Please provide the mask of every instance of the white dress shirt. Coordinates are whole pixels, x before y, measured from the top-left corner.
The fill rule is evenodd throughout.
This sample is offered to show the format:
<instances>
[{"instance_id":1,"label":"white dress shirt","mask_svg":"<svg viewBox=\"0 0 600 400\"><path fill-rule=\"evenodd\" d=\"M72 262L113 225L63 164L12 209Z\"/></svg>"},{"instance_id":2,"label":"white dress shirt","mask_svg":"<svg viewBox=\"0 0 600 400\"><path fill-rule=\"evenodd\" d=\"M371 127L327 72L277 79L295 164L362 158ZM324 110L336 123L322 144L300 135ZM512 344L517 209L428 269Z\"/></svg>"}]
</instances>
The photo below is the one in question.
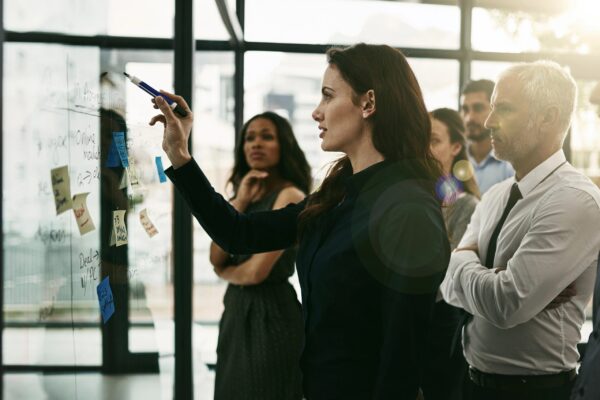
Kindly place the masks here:
<instances>
[{"instance_id":1,"label":"white dress shirt","mask_svg":"<svg viewBox=\"0 0 600 400\"><path fill-rule=\"evenodd\" d=\"M596 273L595 265L600 249L600 190L586 177L569 164L561 150L543 162L517 183L523 197L510 212L498 237L494 267L508 267L500 273L486 267L474 251L459 251L452 254L447 274L440 288L444 298L450 304L463 308L475 316L463 330L463 346L466 358L470 365L484 372L511 375L551 374L575 368L579 358L576 346L580 339L580 329L585 319L584 309L591 297ZM483 196L458 247L477 245L480 256L485 257L489 240L507 202L511 186L515 181L514 177L495 185ZM545 310L546 306L574 280L577 293L571 300L554 309Z\"/></svg>"}]
</instances>

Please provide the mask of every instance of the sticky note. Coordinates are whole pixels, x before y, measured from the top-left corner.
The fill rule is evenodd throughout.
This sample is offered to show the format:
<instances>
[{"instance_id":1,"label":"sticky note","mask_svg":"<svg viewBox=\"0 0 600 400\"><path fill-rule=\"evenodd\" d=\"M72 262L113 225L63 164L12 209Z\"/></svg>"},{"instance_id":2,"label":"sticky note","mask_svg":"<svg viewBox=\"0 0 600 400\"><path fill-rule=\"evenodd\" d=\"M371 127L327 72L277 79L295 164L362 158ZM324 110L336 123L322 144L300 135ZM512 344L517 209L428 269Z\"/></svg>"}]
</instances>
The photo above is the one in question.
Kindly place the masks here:
<instances>
[{"instance_id":1,"label":"sticky note","mask_svg":"<svg viewBox=\"0 0 600 400\"><path fill-rule=\"evenodd\" d=\"M90 215L86 204L88 193L82 193L76 194L73 198L73 209L76 219L81 236L95 229L95 227Z\"/></svg>"},{"instance_id":2,"label":"sticky note","mask_svg":"<svg viewBox=\"0 0 600 400\"><path fill-rule=\"evenodd\" d=\"M139 213L140 222L146 231L149 237L151 237L155 236L158 232L157 228L155 227L149 218L147 214L147 209L142 209Z\"/></svg>"},{"instance_id":3,"label":"sticky note","mask_svg":"<svg viewBox=\"0 0 600 400\"><path fill-rule=\"evenodd\" d=\"M159 177L159 181L162 183L166 182L167 180L166 173L165 175L164 169L162 164L162 160L160 156L156 156L155 159L155 161Z\"/></svg>"},{"instance_id":4,"label":"sticky note","mask_svg":"<svg viewBox=\"0 0 600 400\"><path fill-rule=\"evenodd\" d=\"M106 167L120 167L121 163L119 158L119 154L114 140L111 140L111 144L109 150L109 152L107 158Z\"/></svg>"},{"instance_id":5,"label":"sticky note","mask_svg":"<svg viewBox=\"0 0 600 400\"><path fill-rule=\"evenodd\" d=\"M109 276L106 276L100 283L97 287L97 292L100 309L102 316L104 325L111 317L115 311L114 302L112 293L109 282Z\"/></svg>"},{"instance_id":6,"label":"sticky note","mask_svg":"<svg viewBox=\"0 0 600 400\"><path fill-rule=\"evenodd\" d=\"M124 132L113 132L113 141L118 153L120 161L123 167L128 167L129 165L126 142L125 141Z\"/></svg>"},{"instance_id":7,"label":"sticky note","mask_svg":"<svg viewBox=\"0 0 600 400\"><path fill-rule=\"evenodd\" d=\"M125 223L125 216L126 210L114 210L113 213L113 229L116 247L127 244L127 229Z\"/></svg>"},{"instance_id":8,"label":"sticky note","mask_svg":"<svg viewBox=\"0 0 600 400\"><path fill-rule=\"evenodd\" d=\"M70 189L70 180L67 166L62 166L51 170L51 179L53 190L55 203L56 213L58 215L72 208L72 201Z\"/></svg>"},{"instance_id":9,"label":"sticky note","mask_svg":"<svg viewBox=\"0 0 600 400\"><path fill-rule=\"evenodd\" d=\"M129 165L126 169L127 177L132 193L135 189L139 189L141 185L136 166L133 158L129 158Z\"/></svg>"},{"instance_id":10,"label":"sticky note","mask_svg":"<svg viewBox=\"0 0 600 400\"><path fill-rule=\"evenodd\" d=\"M126 168L129 182L132 188L132 189L137 186L139 186L140 183L136 167L133 163L129 163L131 164Z\"/></svg>"}]
</instances>

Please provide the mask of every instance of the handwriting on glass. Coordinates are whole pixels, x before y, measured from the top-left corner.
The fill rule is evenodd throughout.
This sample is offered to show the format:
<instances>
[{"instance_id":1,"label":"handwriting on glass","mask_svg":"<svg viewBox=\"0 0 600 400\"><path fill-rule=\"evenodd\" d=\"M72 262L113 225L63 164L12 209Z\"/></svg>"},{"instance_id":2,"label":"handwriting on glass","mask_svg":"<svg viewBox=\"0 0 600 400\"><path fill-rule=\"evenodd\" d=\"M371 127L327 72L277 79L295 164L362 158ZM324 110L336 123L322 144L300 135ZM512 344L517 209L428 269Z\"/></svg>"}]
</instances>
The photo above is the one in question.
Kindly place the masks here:
<instances>
[{"instance_id":1,"label":"handwriting on glass","mask_svg":"<svg viewBox=\"0 0 600 400\"><path fill-rule=\"evenodd\" d=\"M80 274L81 286L85 294L87 291L88 284L92 282L98 280L98 276L97 272L99 271L100 263L100 256L98 250L89 249L89 251L79 253L80 265Z\"/></svg>"}]
</instances>

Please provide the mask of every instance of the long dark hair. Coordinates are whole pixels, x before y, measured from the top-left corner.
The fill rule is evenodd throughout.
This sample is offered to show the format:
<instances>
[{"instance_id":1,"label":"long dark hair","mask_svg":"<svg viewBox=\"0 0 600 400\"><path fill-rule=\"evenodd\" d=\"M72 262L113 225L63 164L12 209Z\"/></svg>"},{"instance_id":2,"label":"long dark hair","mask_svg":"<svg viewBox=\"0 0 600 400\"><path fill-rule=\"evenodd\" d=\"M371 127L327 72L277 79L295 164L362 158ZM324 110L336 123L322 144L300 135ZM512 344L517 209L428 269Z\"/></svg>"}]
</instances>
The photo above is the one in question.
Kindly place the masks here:
<instances>
[{"instance_id":1,"label":"long dark hair","mask_svg":"<svg viewBox=\"0 0 600 400\"><path fill-rule=\"evenodd\" d=\"M251 122L260 118L269 120L275 125L277 137L279 143L280 155L277 169L281 177L285 180L290 182L302 191L308 195L311 185L311 170L304 153L299 146L297 141L294 135L293 130L288 120L271 111L267 111L256 115L249 119L243 126L240 133L241 136L235 151L234 167L231 175L228 181L233 187L234 196L236 194L242 179L250 169L244 153L244 146L246 138L246 132Z\"/></svg>"},{"instance_id":2,"label":"long dark hair","mask_svg":"<svg viewBox=\"0 0 600 400\"><path fill-rule=\"evenodd\" d=\"M465 129L464 122L460 115L457 111L447 108L440 108L434 110L430 113L431 117L439 121L445 125L449 133L451 143L458 143L462 146L460 152L453 158L451 171L454 171L454 166L460 161L466 161L465 165L470 166L466 151L467 151L465 136ZM471 169L471 177L461 182L465 191L478 198L480 198L480 192L474 176L474 171Z\"/></svg>"},{"instance_id":3,"label":"long dark hair","mask_svg":"<svg viewBox=\"0 0 600 400\"><path fill-rule=\"evenodd\" d=\"M372 89L375 93L376 111L370 118L373 129L372 140L375 148L386 160L393 161L406 160L416 176L432 183L432 192L434 192L434 184L442 175L441 167L430 151L431 123L418 82L404 55L399 51L386 45L372 45L360 43L346 48L331 48L326 52L328 64L336 66L345 81L349 84L357 97ZM349 158L345 156L335 162L329 171L319 190L311 196L307 205L299 217L299 231L300 235L319 215L332 208L341 201L345 193L343 179L353 173Z\"/></svg>"}]
</instances>

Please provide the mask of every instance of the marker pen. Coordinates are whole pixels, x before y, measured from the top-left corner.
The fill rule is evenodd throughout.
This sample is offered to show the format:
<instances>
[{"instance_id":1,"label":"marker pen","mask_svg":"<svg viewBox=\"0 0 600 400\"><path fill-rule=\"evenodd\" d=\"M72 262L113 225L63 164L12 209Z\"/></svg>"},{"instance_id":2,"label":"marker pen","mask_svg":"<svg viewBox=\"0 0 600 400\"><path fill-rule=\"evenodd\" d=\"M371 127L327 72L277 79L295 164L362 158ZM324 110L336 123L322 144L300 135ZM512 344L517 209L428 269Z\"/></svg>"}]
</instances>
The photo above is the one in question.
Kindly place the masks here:
<instances>
[{"instance_id":1,"label":"marker pen","mask_svg":"<svg viewBox=\"0 0 600 400\"><path fill-rule=\"evenodd\" d=\"M174 111L178 114L183 117L187 116L187 112L184 109L171 99L153 88L149 85L138 78L130 75L125 72L122 73L134 84L149 94L153 97L160 96L165 99L165 100Z\"/></svg>"}]
</instances>

